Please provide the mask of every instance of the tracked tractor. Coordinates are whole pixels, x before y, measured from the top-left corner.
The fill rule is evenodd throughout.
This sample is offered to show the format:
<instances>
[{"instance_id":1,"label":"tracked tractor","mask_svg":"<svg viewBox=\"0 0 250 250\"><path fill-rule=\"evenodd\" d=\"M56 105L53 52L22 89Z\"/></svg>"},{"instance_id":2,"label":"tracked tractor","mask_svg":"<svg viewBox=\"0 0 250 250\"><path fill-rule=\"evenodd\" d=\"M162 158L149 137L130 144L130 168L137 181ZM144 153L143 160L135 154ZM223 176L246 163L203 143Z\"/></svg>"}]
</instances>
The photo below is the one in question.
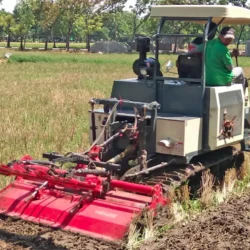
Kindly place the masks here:
<instances>
[{"instance_id":1,"label":"tracked tractor","mask_svg":"<svg viewBox=\"0 0 250 250\"><path fill-rule=\"evenodd\" d=\"M207 24L202 35L206 46L209 26L214 21L217 25L226 24L250 24L250 10L231 6L216 6L169 5L165 6L152 6L151 17L160 17L160 23L156 34L152 40L155 45L155 56L148 61L147 55L150 47L150 38L137 39L137 49L140 57L133 63L133 70L136 75L133 79L114 80L111 96L105 99L90 99L89 122L90 147L86 151L66 154L51 152L42 154L45 160L35 160L28 155L0 167L0 174L17 177L12 183L0 191L0 213L26 220L109 240L119 240L124 237L133 218L145 210L152 210L156 212L159 206L165 206L170 202L166 194L169 187L177 187L205 169L215 167L220 172L219 164L228 161L235 161L240 152L234 148L234 144L241 144L241 150L249 150L249 109L248 88L239 85L207 87L205 79L206 66L204 58L206 50L202 56L179 54L178 61L179 71L177 77L171 76L169 72L174 63L169 62L160 67L161 57L159 45L163 38L184 36L180 34L166 34L164 26L167 22L181 21ZM196 37L198 34L191 34L187 37ZM152 67L146 67L149 61ZM68 168L61 168L65 163Z\"/></svg>"}]
</instances>

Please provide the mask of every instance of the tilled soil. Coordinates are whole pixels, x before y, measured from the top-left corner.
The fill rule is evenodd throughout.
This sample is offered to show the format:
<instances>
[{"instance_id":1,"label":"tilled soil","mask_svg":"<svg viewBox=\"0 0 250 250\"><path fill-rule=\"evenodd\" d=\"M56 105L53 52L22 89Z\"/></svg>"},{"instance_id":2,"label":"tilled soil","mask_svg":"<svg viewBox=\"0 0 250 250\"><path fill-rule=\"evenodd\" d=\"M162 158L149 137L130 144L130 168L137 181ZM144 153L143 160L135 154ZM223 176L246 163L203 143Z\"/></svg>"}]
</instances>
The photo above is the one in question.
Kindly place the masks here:
<instances>
[{"instance_id":1,"label":"tilled soil","mask_svg":"<svg viewBox=\"0 0 250 250\"><path fill-rule=\"evenodd\" d=\"M226 203L222 204L217 208L203 213L185 225L178 225L174 228L167 231L163 238L154 242L148 242L141 247L140 250L184 250L188 249L197 250L238 250L242 249L246 250L250 249L250 194L247 193L239 198L235 198ZM49 228L15 219L3 217L0 217L0 249L17 250L31 249L34 250L43 250L47 249L64 250L72 249L77 250L122 250L126 248L119 243L115 244L101 241L72 233L59 230L53 230Z\"/></svg>"},{"instance_id":2,"label":"tilled soil","mask_svg":"<svg viewBox=\"0 0 250 250\"><path fill-rule=\"evenodd\" d=\"M141 247L140 250L190 250L188 249L197 250L250 250L250 194L247 193L240 198L235 198L226 203L222 204L215 210L211 210L201 214L186 225L179 225L172 229L168 230L161 240L154 242L150 242Z\"/></svg>"},{"instance_id":3,"label":"tilled soil","mask_svg":"<svg viewBox=\"0 0 250 250\"><path fill-rule=\"evenodd\" d=\"M119 250L124 249L120 244L116 243L118 244L98 240L72 233L59 230L55 230L35 224L30 223L19 220L4 217L0 216L0 249L9 250L53 250L66 250L70 249L79 250Z\"/></svg>"}]
</instances>

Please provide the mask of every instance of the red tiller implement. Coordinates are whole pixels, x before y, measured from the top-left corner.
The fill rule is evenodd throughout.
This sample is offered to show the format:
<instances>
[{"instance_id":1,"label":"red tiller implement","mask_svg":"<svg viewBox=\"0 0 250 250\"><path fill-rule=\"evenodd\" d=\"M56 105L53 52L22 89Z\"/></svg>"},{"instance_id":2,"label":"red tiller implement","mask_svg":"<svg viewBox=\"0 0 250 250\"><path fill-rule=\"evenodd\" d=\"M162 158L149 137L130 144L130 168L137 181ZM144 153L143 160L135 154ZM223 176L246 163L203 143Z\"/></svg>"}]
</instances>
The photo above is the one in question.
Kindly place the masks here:
<instances>
[{"instance_id":1,"label":"red tiller implement","mask_svg":"<svg viewBox=\"0 0 250 250\"><path fill-rule=\"evenodd\" d=\"M70 171L66 171L42 161L34 161L29 157L25 157L19 161L14 162L8 165L0 165L0 174L8 176L16 176L15 180L0 192L0 213L10 216L21 218L28 221L49 225L54 228L59 228L107 240L121 240L128 231L128 227L132 220L146 208L150 209L154 209L159 205L165 205L168 201L163 197L160 185L152 186L143 185L116 180L112 180L106 173L106 177L101 170L94 170L81 168Z\"/></svg>"}]
</instances>

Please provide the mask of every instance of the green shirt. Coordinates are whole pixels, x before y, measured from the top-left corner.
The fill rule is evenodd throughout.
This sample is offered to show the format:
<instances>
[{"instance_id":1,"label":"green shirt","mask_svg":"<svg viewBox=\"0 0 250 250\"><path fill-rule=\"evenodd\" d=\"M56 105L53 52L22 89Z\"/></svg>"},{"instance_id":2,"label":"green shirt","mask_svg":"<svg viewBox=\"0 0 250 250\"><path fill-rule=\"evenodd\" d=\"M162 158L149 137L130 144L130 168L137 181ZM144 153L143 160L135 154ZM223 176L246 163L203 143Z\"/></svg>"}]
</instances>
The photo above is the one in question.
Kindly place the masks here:
<instances>
[{"instance_id":1,"label":"green shirt","mask_svg":"<svg viewBox=\"0 0 250 250\"><path fill-rule=\"evenodd\" d=\"M229 50L218 38L213 40L209 40L206 45L206 56L205 60L206 68L206 85L209 86L224 86L231 82L233 77L233 72L229 70L226 66L232 65L233 64L231 56ZM204 45L202 44L198 46L198 50L202 51Z\"/></svg>"}]
</instances>

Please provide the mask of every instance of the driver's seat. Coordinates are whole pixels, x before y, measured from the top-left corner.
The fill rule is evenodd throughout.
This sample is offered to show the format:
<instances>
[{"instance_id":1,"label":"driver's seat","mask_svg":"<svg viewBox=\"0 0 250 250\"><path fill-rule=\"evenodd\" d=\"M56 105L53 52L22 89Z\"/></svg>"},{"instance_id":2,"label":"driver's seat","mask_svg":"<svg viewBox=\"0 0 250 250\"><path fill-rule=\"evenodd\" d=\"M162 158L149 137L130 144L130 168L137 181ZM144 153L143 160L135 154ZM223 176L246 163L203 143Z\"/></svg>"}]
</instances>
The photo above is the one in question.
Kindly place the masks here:
<instances>
[{"instance_id":1,"label":"driver's seat","mask_svg":"<svg viewBox=\"0 0 250 250\"><path fill-rule=\"evenodd\" d=\"M177 61L177 66L178 70L179 78L186 78L201 79L202 69L202 57L199 55L179 55Z\"/></svg>"}]
</instances>

